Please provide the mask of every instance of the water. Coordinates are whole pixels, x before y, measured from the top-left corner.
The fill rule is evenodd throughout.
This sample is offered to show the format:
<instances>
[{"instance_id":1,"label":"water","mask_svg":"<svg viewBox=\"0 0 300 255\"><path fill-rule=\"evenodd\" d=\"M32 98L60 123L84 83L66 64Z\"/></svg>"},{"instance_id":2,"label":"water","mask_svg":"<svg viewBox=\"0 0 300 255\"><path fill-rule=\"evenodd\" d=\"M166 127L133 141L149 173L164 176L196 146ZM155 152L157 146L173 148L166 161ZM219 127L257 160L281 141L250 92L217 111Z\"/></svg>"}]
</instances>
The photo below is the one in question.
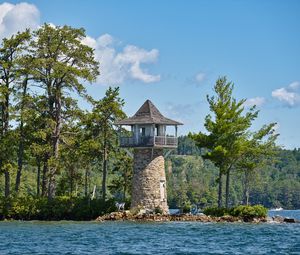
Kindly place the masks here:
<instances>
[{"instance_id":1,"label":"water","mask_svg":"<svg viewBox=\"0 0 300 255\"><path fill-rule=\"evenodd\" d=\"M268 213L270 217L276 216L277 215L285 217L293 218L299 220L300 222L300 210L284 210L280 211L271 210L270 209Z\"/></svg>"},{"instance_id":2,"label":"water","mask_svg":"<svg viewBox=\"0 0 300 255\"><path fill-rule=\"evenodd\" d=\"M300 224L291 224L265 223L261 224L239 223L209 223L187 222L153 223L111 222L102 223L92 222L0 222L0 254L97 254L101 255L108 254L258 254L300 254ZM275 213L283 215L288 212L281 211ZM294 213L300 216L300 211Z\"/></svg>"}]
</instances>

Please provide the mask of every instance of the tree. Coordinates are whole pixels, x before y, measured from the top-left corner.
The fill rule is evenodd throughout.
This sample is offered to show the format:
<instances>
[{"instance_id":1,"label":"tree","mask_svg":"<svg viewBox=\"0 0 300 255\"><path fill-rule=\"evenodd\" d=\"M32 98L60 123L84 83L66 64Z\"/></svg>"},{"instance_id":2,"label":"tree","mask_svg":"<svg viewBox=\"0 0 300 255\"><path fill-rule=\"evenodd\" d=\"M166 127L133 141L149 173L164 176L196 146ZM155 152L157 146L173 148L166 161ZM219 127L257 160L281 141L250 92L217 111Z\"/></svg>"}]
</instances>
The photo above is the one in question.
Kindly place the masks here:
<instances>
[{"instance_id":1,"label":"tree","mask_svg":"<svg viewBox=\"0 0 300 255\"><path fill-rule=\"evenodd\" d=\"M233 92L234 84L227 81L226 77L221 77L216 82L214 89L216 96L211 96L207 95L207 100L209 104L210 110L214 115L214 117L210 114L205 117L205 127L209 134L200 133L188 135L196 142L197 146L206 148L209 150L203 157L214 162L219 169L219 176L217 181L219 185L218 192L218 207L222 207L222 176L226 174L226 207L229 207L229 198L230 176L231 169L240 157L244 150L247 132L253 120L257 117L258 113L255 109L255 106L251 108L248 112L244 113L244 108L243 106L245 99L237 101L232 94Z\"/></svg>"},{"instance_id":2,"label":"tree","mask_svg":"<svg viewBox=\"0 0 300 255\"><path fill-rule=\"evenodd\" d=\"M27 123L27 127L29 127L27 138L29 140L29 144L30 152L31 156L35 158L37 169L37 176L36 180L37 184L37 196L43 196L43 197L47 195L48 173L48 160L50 156L52 150L52 146L49 142L51 138L52 129L49 123L51 123L51 119L48 113L48 108L46 96L33 96L31 100L30 108L27 108L28 114Z\"/></svg>"},{"instance_id":3,"label":"tree","mask_svg":"<svg viewBox=\"0 0 300 255\"><path fill-rule=\"evenodd\" d=\"M113 88L109 87L105 94L104 98L100 100L92 100L93 105L93 109L88 121L88 127L91 131L94 138L100 140L101 145L102 165L102 198L105 202L106 194L106 183L108 170L107 169L110 153L116 150L118 145L117 140L117 132L113 125L117 119L121 119L126 117L125 113L122 110L122 106L124 105L124 101L119 97L119 87Z\"/></svg>"},{"instance_id":4,"label":"tree","mask_svg":"<svg viewBox=\"0 0 300 255\"><path fill-rule=\"evenodd\" d=\"M30 90L29 85L29 81L33 79L29 74L30 73L32 58L28 53L28 43L24 48L24 52L22 57L18 59L20 77L21 77L20 81L16 84L15 89L15 101L16 101L14 109L15 109L15 116L16 114L15 120L18 124L18 153L17 151L18 156L17 165L18 165L15 184L15 190L18 194L21 181L21 176L23 169L23 164L25 153L24 155L25 150L28 146L28 134L26 134L31 128L32 126L26 125L30 116L30 107L31 109L33 99L29 92ZM28 36L28 41L30 39Z\"/></svg>"},{"instance_id":5,"label":"tree","mask_svg":"<svg viewBox=\"0 0 300 255\"><path fill-rule=\"evenodd\" d=\"M177 153L180 155L201 155L201 153L199 147L196 146L194 141L190 138L186 136L179 136L178 138L178 142Z\"/></svg>"},{"instance_id":6,"label":"tree","mask_svg":"<svg viewBox=\"0 0 300 255\"><path fill-rule=\"evenodd\" d=\"M251 183L253 179L255 170L257 170L263 167L268 163L274 162L273 158L277 151L277 147L275 142L279 134L274 133L274 127L277 123L273 123L264 126L259 130L251 134L251 137L245 142L246 144L245 149L242 155L239 159L236 164L236 168L244 173L243 192L243 201L245 205L249 205L249 196Z\"/></svg>"},{"instance_id":7,"label":"tree","mask_svg":"<svg viewBox=\"0 0 300 255\"><path fill-rule=\"evenodd\" d=\"M9 38L4 38L0 50L0 91L1 113L1 141L4 146L1 152L0 165L1 170L4 172L5 178L5 197L8 197L10 193L10 171L12 168L12 164L10 161L13 149L10 145L11 135L10 127L11 115L10 117L11 109L11 103L14 92L16 88L16 84L22 79L22 69L20 66L20 60L22 56L27 43L30 38L30 33L28 29L25 32L14 35Z\"/></svg>"},{"instance_id":8,"label":"tree","mask_svg":"<svg viewBox=\"0 0 300 255\"><path fill-rule=\"evenodd\" d=\"M122 200L125 202L127 198L127 192L128 194L131 190L132 172L133 165L132 167L132 158L131 158L127 155L125 151L117 150L115 154L115 159L113 165L113 169L112 171L115 175L109 187L112 192L122 194Z\"/></svg>"},{"instance_id":9,"label":"tree","mask_svg":"<svg viewBox=\"0 0 300 255\"><path fill-rule=\"evenodd\" d=\"M54 27L49 24L44 24L41 28L34 32L34 38L31 43L33 58L32 73L35 80L44 91L47 99L48 109L48 115L51 120L48 124L52 130L50 141L52 149L48 159L49 167L49 175L48 196L50 199L55 196L56 177L59 159L59 147L61 136L61 130L64 120L64 108L68 100L67 93L75 91L82 97L85 93L85 88L81 81L86 81L91 82L95 80L98 74L98 63L95 61L93 49L85 45L81 42L85 35L84 29L77 29L66 26L60 27L58 26Z\"/></svg>"}]
</instances>

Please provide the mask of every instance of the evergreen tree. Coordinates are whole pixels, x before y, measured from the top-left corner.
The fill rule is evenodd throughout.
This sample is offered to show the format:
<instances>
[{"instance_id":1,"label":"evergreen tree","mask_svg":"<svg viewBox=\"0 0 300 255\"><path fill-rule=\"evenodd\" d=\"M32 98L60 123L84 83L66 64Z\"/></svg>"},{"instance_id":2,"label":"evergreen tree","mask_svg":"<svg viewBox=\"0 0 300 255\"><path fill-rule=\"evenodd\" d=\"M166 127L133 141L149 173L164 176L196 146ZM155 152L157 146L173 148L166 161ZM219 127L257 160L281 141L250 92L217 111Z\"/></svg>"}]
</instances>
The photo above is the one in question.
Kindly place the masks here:
<instances>
[{"instance_id":1,"label":"evergreen tree","mask_svg":"<svg viewBox=\"0 0 300 255\"><path fill-rule=\"evenodd\" d=\"M94 139L100 141L101 152L102 162L102 198L105 202L106 195L106 191L107 183L106 185L108 170L108 160L111 154L116 150L118 145L117 136L117 132L114 127L114 122L118 119L125 118L125 114L122 110L122 106L124 105L124 101L119 97L119 87L113 88L109 87L105 94L104 98L100 100L92 100L93 105L93 109L88 119L87 124L87 128L90 129Z\"/></svg>"},{"instance_id":2,"label":"evergreen tree","mask_svg":"<svg viewBox=\"0 0 300 255\"><path fill-rule=\"evenodd\" d=\"M25 78L21 76L24 75L22 68L20 65L21 60L24 54L28 40L30 39L30 33L28 29L25 32L14 35L9 38L4 38L0 50L0 92L1 114L1 122L2 126L0 127L1 131L0 136L1 141L0 162L0 166L1 172L4 172L5 178L5 197L10 196L10 173L14 167L12 156L15 149L11 141L15 141L13 132L10 128L10 123L12 119L12 101L16 90L16 86L20 80L25 79L26 81L26 73Z\"/></svg>"},{"instance_id":3,"label":"evergreen tree","mask_svg":"<svg viewBox=\"0 0 300 255\"><path fill-rule=\"evenodd\" d=\"M48 198L51 198L55 196L56 176L58 168L59 156L59 147L61 136L61 129L64 122L64 108L68 102L67 93L75 91L82 97L85 92L85 88L82 82L84 81L93 82L98 74L98 64L94 58L93 50L89 47L80 43L85 36L84 29L75 29L67 26L59 27L54 27L48 24L44 24L41 28L34 32L34 38L31 42L33 58L32 73L37 84L45 91L45 95L47 99L48 109L48 114L51 121L48 125L52 128L52 132L49 143L53 147L48 159L49 169Z\"/></svg>"},{"instance_id":4,"label":"evergreen tree","mask_svg":"<svg viewBox=\"0 0 300 255\"><path fill-rule=\"evenodd\" d=\"M248 112L244 113L244 108L243 106L245 99L237 101L233 96L234 83L227 81L226 77L221 77L216 82L214 89L216 96L207 96L207 100L209 104L210 109L214 116L210 114L205 117L205 127L209 133L190 134L190 137L195 140L196 144L209 150L204 157L214 162L219 169L219 176L217 181L219 185L218 196L218 206L222 208L222 176L226 174L226 207L229 207L229 198L230 176L232 168L244 151L247 132L253 121L257 116L258 113L253 106Z\"/></svg>"}]
</instances>

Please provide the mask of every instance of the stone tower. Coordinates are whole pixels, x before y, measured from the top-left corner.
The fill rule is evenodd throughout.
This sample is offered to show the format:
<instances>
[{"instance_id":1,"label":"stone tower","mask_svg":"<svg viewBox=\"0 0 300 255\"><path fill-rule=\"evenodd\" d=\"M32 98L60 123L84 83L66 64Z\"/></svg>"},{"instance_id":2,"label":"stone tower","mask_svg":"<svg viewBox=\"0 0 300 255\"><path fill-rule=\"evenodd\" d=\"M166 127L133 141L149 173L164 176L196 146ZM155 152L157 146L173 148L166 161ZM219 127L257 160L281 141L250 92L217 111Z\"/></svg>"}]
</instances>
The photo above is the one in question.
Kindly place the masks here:
<instances>
[{"instance_id":1,"label":"stone tower","mask_svg":"<svg viewBox=\"0 0 300 255\"><path fill-rule=\"evenodd\" d=\"M164 149L172 149L177 148L177 126L182 124L182 123L169 119L163 116L150 100L147 100L140 108L133 117L118 121L115 124L121 127L125 125L131 127L131 131L129 135L120 135L120 146L124 148L134 148L134 153L133 157L134 161L133 176L132 184L131 209L139 206L150 209L160 208L164 213L168 213L165 170L164 157ZM167 126L171 126L175 127L173 135L167 134Z\"/></svg>"}]
</instances>

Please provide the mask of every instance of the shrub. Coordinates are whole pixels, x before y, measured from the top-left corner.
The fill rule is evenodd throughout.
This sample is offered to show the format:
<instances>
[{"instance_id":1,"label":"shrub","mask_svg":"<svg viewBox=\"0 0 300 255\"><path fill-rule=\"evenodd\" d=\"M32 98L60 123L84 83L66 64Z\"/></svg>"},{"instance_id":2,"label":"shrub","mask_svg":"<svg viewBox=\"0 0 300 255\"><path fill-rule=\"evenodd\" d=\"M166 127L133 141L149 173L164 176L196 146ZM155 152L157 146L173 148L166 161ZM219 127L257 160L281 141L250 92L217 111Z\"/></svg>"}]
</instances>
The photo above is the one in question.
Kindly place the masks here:
<instances>
[{"instance_id":1,"label":"shrub","mask_svg":"<svg viewBox=\"0 0 300 255\"><path fill-rule=\"evenodd\" d=\"M203 210L203 213L206 215L208 215L216 217L220 217L226 215L230 214L229 213L229 210L225 208L212 207L208 207Z\"/></svg>"},{"instance_id":2,"label":"shrub","mask_svg":"<svg viewBox=\"0 0 300 255\"><path fill-rule=\"evenodd\" d=\"M241 217L245 219L249 219L265 217L267 216L267 208L263 207L262 205L248 206L241 205L233 208L232 207L230 214L233 216Z\"/></svg>"},{"instance_id":3,"label":"shrub","mask_svg":"<svg viewBox=\"0 0 300 255\"><path fill-rule=\"evenodd\" d=\"M161 207L155 207L154 212L156 214L163 214L163 211Z\"/></svg>"},{"instance_id":4,"label":"shrub","mask_svg":"<svg viewBox=\"0 0 300 255\"><path fill-rule=\"evenodd\" d=\"M142 208L141 206L138 206L130 209L130 213L133 215L138 215L140 212Z\"/></svg>"},{"instance_id":5,"label":"shrub","mask_svg":"<svg viewBox=\"0 0 300 255\"><path fill-rule=\"evenodd\" d=\"M115 205L115 201L111 199L104 202L100 199L90 200L86 198L77 198L66 196L58 196L50 200L44 197L21 196L0 200L0 219L32 220L89 220L97 218L99 216L116 210Z\"/></svg>"},{"instance_id":6,"label":"shrub","mask_svg":"<svg viewBox=\"0 0 300 255\"><path fill-rule=\"evenodd\" d=\"M225 215L229 215L243 218L245 221L250 220L254 218L259 218L266 217L267 215L267 208L264 207L260 205L251 206L247 206L241 205L229 209L223 208L212 207L203 209L204 214L217 217L220 217Z\"/></svg>"}]
</instances>

